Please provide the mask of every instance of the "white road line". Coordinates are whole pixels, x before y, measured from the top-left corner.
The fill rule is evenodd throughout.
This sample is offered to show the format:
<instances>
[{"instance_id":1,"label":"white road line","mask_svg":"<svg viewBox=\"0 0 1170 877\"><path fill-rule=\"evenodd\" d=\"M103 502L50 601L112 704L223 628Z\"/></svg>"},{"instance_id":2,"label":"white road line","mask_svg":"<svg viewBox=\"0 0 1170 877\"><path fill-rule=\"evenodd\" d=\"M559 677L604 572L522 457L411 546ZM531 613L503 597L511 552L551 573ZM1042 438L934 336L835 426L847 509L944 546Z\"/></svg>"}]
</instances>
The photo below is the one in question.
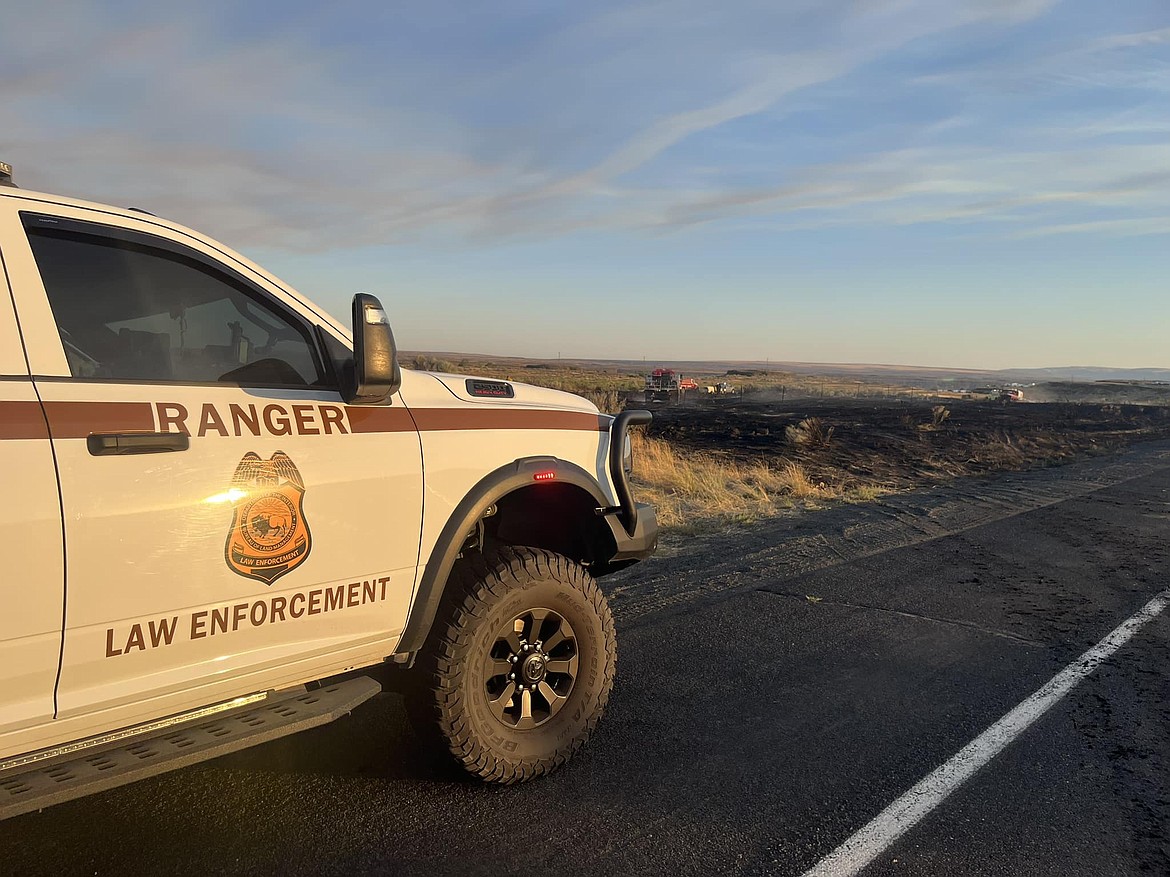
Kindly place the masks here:
<instances>
[{"instance_id":1,"label":"white road line","mask_svg":"<svg viewBox=\"0 0 1170 877\"><path fill-rule=\"evenodd\" d=\"M1145 625L1170 605L1170 588L1153 598L1142 608L956 754L895 801L876 817L808 871L803 877L843 877L857 874L936 807L1107 659L1123 646Z\"/></svg>"}]
</instances>

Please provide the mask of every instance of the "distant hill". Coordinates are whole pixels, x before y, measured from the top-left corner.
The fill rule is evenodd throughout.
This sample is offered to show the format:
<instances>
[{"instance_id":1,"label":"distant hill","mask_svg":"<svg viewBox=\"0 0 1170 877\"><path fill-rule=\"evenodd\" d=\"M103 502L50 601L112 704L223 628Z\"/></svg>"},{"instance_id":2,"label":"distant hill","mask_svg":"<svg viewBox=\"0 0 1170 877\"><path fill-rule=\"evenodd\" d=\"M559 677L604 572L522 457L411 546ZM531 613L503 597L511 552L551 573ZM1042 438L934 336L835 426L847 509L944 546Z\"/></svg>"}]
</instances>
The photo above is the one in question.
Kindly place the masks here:
<instances>
[{"instance_id":1,"label":"distant hill","mask_svg":"<svg viewBox=\"0 0 1170 877\"><path fill-rule=\"evenodd\" d=\"M1000 385L1007 383L1122 381L1148 383L1170 382L1170 368L1142 368L1134 369L1088 366L1047 367L987 370L889 364L792 362L786 361L738 361L561 359L557 360L447 352L426 352L431 356L457 363L464 360L469 366L478 361L513 364L521 368L527 364L552 363L641 373L655 367L672 368L683 373L722 374L730 370L783 372L806 375L836 375L880 383L884 381L926 388L966 387L977 384ZM403 354L405 359L416 354L412 352Z\"/></svg>"},{"instance_id":2,"label":"distant hill","mask_svg":"<svg viewBox=\"0 0 1170 877\"><path fill-rule=\"evenodd\" d=\"M1001 374L1026 375L1030 381L1119 381L1155 383L1170 382L1170 369L1154 368L1133 369L1078 366L1074 367L1004 370Z\"/></svg>"},{"instance_id":3,"label":"distant hill","mask_svg":"<svg viewBox=\"0 0 1170 877\"><path fill-rule=\"evenodd\" d=\"M1064 402L1112 404L1170 405L1170 383L1161 382L1115 381L1069 382L1065 381L1039 383L1026 389L1025 394L1027 400L1041 402Z\"/></svg>"}]
</instances>

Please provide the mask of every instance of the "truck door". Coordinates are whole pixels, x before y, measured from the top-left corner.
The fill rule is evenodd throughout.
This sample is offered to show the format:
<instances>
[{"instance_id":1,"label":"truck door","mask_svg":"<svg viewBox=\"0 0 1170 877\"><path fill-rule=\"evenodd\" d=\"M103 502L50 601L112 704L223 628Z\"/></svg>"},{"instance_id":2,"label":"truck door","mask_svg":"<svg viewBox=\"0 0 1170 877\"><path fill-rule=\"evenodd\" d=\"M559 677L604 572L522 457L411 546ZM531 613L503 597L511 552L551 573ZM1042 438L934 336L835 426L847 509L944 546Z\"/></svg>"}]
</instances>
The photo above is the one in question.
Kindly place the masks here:
<instances>
[{"instance_id":1,"label":"truck door","mask_svg":"<svg viewBox=\"0 0 1170 877\"><path fill-rule=\"evenodd\" d=\"M0 253L0 475L4 487L0 513L0 545L4 559L4 570L0 577L0 706L0 758L27 748L30 732L54 719L53 693L60 653L64 592L61 513L47 425L29 375L4 268L4 253Z\"/></svg>"},{"instance_id":2,"label":"truck door","mask_svg":"<svg viewBox=\"0 0 1170 877\"><path fill-rule=\"evenodd\" d=\"M120 217L115 224L90 211L64 207L21 213L18 221L27 244L15 301L21 322L37 326L45 354L31 363L57 455L65 520L68 600L58 704L62 716L112 711L103 723L119 725L258 690L305 681L389 655L404 625L418 561L422 494L421 451L418 435L400 397L377 409L347 407L339 394L322 335L338 336L329 322L246 263L179 232Z\"/></svg>"}]
</instances>

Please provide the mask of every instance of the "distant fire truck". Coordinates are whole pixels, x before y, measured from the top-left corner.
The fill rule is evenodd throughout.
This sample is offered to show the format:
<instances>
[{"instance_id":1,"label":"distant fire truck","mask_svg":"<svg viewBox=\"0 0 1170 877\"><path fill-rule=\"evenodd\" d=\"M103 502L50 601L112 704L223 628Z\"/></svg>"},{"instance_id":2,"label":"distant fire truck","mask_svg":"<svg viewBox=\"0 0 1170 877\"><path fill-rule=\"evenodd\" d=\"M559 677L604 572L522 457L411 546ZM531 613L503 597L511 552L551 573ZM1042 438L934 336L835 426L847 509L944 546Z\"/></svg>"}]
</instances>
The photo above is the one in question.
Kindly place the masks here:
<instances>
[{"instance_id":1,"label":"distant fire truck","mask_svg":"<svg viewBox=\"0 0 1170 877\"><path fill-rule=\"evenodd\" d=\"M699 388L697 382L692 379L685 378L680 374L670 369L657 368L646 376L645 393L645 402L678 402L686 390Z\"/></svg>"}]
</instances>

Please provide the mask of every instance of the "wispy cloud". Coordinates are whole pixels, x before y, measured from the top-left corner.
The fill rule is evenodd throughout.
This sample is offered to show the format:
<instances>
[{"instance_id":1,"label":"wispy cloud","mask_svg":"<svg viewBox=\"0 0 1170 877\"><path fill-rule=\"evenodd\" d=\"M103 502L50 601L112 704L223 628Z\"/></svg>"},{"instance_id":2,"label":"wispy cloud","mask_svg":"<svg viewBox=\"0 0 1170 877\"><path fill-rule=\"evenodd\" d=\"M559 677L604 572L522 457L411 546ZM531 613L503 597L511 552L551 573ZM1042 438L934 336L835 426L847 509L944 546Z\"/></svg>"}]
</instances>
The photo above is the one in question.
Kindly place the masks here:
<instances>
[{"instance_id":1,"label":"wispy cloud","mask_svg":"<svg viewBox=\"0 0 1170 877\"><path fill-rule=\"evenodd\" d=\"M1085 234L1117 236L1121 237L1170 234L1170 216L1163 217L1119 219L1049 225L1020 231L1017 236L1022 238L1072 234L1085 235Z\"/></svg>"},{"instance_id":2,"label":"wispy cloud","mask_svg":"<svg viewBox=\"0 0 1170 877\"><path fill-rule=\"evenodd\" d=\"M901 150L875 155L861 161L803 168L791 183L775 187L731 191L681 198L662 212L662 225L685 226L745 215L790 217L790 227L841 225L896 225L985 222L1025 222L1040 229L1055 224L1064 225L1069 212L1098 209L1164 213L1170 200L1170 146L1117 146L1059 152L1010 152L961 148ZM1152 227L1143 218L1142 229Z\"/></svg>"},{"instance_id":3,"label":"wispy cloud","mask_svg":"<svg viewBox=\"0 0 1170 877\"><path fill-rule=\"evenodd\" d=\"M1134 33L1114 35L1096 40L1091 47L1101 50L1108 50L1155 46L1170 44L1170 27Z\"/></svg>"},{"instance_id":4,"label":"wispy cloud","mask_svg":"<svg viewBox=\"0 0 1170 877\"><path fill-rule=\"evenodd\" d=\"M1168 130L1143 103L1170 86L1170 65L1148 55L1170 39L1170 29L1065 35L1031 53L1000 54L1020 24L1047 20L1051 1L812 0L802 3L649 3L543 18L521 4L508 11L513 51L501 56L479 36L486 21L438 4L432 21L398 20L392 47L360 29L333 33L327 16L289 11L276 31L261 21L221 23L232 7L120 5L104 13L90 3L29 5L10 17L0 37L0 151L27 185L147 207L244 245L304 251L426 240L453 242L507 236L541 237L592 229L669 230L762 216L819 225L1021 222L1039 234L1046 228L1157 228L1167 196ZM1105 86L1127 96L1121 105L1068 108L1067 94ZM381 6L349 7L352 18L384 16ZM1103 147L1093 138L1140 138Z\"/></svg>"}]
</instances>

